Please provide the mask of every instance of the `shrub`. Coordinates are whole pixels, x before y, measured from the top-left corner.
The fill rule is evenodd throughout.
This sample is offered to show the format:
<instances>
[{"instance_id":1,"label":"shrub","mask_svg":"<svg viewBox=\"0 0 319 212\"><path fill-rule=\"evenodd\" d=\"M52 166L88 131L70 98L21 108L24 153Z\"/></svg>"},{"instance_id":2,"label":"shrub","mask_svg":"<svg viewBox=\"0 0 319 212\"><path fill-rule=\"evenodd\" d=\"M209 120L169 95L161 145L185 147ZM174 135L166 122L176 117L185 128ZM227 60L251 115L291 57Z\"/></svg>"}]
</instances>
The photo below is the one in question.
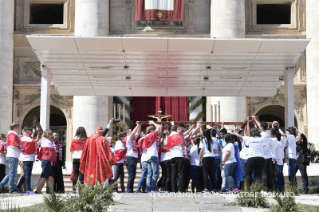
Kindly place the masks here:
<instances>
[{"instance_id":1,"label":"shrub","mask_svg":"<svg viewBox=\"0 0 319 212\"><path fill-rule=\"evenodd\" d=\"M49 193L50 194L44 195L44 199L45 207L46 208L48 212L63 212L65 208L65 202L61 197L61 196L56 195L51 185L49 183L47 186Z\"/></svg>"},{"instance_id":2,"label":"shrub","mask_svg":"<svg viewBox=\"0 0 319 212\"><path fill-rule=\"evenodd\" d=\"M319 181L315 180L311 180L309 188L309 193L312 194L319 194Z\"/></svg>"},{"instance_id":3,"label":"shrub","mask_svg":"<svg viewBox=\"0 0 319 212\"><path fill-rule=\"evenodd\" d=\"M319 148L318 145L316 145L312 143L309 143L308 141L308 146L307 155L311 157L311 162L314 163L319 163L319 151L317 149Z\"/></svg>"},{"instance_id":4,"label":"shrub","mask_svg":"<svg viewBox=\"0 0 319 212\"><path fill-rule=\"evenodd\" d=\"M287 195L282 196L281 197L280 192L276 192L275 195L274 199L275 199L277 203L271 206L270 211L273 212L286 212L290 211L297 212L305 211L302 209L302 205L297 204L295 201L295 199L294 194L297 189L296 187L292 189L292 192Z\"/></svg>"},{"instance_id":5,"label":"shrub","mask_svg":"<svg viewBox=\"0 0 319 212\"><path fill-rule=\"evenodd\" d=\"M261 194L260 193L262 186L262 184L261 183L258 187L254 184L253 183L250 187L245 181L243 191L239 193L239 194L236 198L236 204L241 206L244 207L263 208L269 208L269 204L266 199L266 197Z\"/></svg>"}]
</instances>

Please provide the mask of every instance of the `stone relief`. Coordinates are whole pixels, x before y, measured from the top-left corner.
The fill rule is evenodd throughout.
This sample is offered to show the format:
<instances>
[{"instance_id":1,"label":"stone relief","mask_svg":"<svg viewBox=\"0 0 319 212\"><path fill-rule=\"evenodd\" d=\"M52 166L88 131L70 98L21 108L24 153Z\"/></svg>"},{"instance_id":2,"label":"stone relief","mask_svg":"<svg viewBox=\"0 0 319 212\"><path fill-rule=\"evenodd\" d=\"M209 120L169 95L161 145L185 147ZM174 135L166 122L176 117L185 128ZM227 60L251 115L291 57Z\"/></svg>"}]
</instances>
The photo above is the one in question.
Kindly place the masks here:
<instances>
[{"instance_id":1,"label":"stone relief","mask_svg":"<svg viewBox=\"0 0 319 212\"><path fill-rule=\"evenodd\" d=\"M41 75L40 62L26 62L24 66L24 76L27 78L33 78L34 76L34 75L38 77L41 77Z\"/></svg>"},{"instance_id":2,"label":"stone relief","mask_svg":"<svg viewBox=\"0 0 319 212\"><path fill-rule=\"evenodd\" d=\"M307 94L306 87L301 91L300 92L300 99L302 100L306 100L307 96Z\"/></svg>"},{"instance_id":3,"label":"stone relief","mask_svg":"<svg viewBox=\"0 0 319 212\"><path fill-rule=\"evenodd\" d=\"M275 96L273 97L247 97L248 102L249 100L248 106L249 114L250 116L255 115L255 113L265 105L269 104L278 105L283 105L284 103L284 94L282 93L277 92Z\"/></svg>"}]
</instances>

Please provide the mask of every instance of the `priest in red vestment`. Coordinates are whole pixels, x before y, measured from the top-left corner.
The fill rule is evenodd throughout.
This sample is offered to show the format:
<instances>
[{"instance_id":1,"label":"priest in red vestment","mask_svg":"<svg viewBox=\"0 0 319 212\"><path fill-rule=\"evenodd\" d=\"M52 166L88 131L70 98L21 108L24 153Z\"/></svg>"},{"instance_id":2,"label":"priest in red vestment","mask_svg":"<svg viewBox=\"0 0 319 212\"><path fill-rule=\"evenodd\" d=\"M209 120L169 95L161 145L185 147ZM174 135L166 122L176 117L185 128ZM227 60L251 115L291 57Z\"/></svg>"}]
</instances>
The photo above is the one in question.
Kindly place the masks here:
<instances>
[{"instance_id":1,"label":"priest in red vestment","mask_svg":"<svg viewBox=\"0 0 319 212\"><path fill-rule=\"evenodd\" d=\"M95 185L97 180L98 181L103 184L108 178L112 178L113 176L111 167L113 163L113 156L108 144L106 138L102 136L103 131L103 127L97 127L95 132L92 136L88 138L83 149L80 165L80 170L84 175L84 184L88 184Z\"/></svg>"}]
</instances>

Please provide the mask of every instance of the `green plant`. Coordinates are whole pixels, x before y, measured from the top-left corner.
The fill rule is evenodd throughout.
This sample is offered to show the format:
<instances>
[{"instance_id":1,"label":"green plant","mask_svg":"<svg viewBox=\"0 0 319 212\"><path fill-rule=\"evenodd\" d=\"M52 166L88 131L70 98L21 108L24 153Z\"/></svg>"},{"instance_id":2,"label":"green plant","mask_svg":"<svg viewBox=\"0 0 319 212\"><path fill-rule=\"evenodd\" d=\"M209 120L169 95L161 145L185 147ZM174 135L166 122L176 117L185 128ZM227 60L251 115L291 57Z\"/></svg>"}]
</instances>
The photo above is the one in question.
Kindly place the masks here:
<instances>
[{"instance_id":1,"label":"green plant","mask_svg":"<svg viewBox=\"0 0 319 212\"><path fill-rule=\"evenodd\" d=\"M308 146L307 155L311 157L311 162L314 163L319 163L319 151L316 149L319 149L318 145L308 142Z\"/></svg>"},{"instance_id":2,"label":"green plant","mask_svg":"<svg viewBox=\"0 0 319 212\"><path fill-rule=\"evenodd\" d=\"M50 194L44 195L43 200L44 198L45 208L46 208L48 212L63 212L65 207L65 201L59 196L55 193L51 185L49 184L47 185L49 193Z\"/></svg>"},{"instance_id":3,"label":"green plant","mask_svg":"<svg viewBox=\"0 0 319 212\"><path fill-rule=\"evenodd\" d=\"M311 180L309 188L309 193L312 194L318 194L319 192L319 181L315 180Z\"/></svg>"},{"instance_id":4,"label":"green plant","mask_svg":"<svg viewBox=\"0 0 319 212\"><path fill-rule=\"evenodd\" d=\"M244 207L263 208L269 208L269 204L267 201L265 196L264 196L260 193L262 186L262 184L261 183L258 187L254 184L253 183L250 187L245 181L243 191L239 193L239 194L236 198L236 204L241 206Z\"/></svg>"},{"instance_id":5,"label":"green plant","mask_svg":"<svg viewBox=\"0 0 319 212\"><path fill-rule=\"evenodd\" d=\"M13 203L12 204L12 200L4 199L6 200L2 199L0 202L0 211L5 212L20 212L22 211L18 206Z\"/></svg>"},{"instance_id":6,"label":"green plant","mask_svg":"<svg viewBox=\"0 0 319 212\"><path fill-rule=\"evenodd\" d=\"M274 199L275 199L277 203L271 206L270 209L271 212L286 212L291 211L296 212L300 212L305 211L302 209L302 205L297 204L295 201L294 193L297 191L297 187L296 186L292 188L291 192L282 196L281 196L280 192L276 192L275 195Z\"/></svg>"},{"instance_id":7,"label":"green plant","mask_svg":"<svg viewBox=\"0 0 319 212\"><path fill-rule=\"evenodd\" d=\"M76 186L77 193L75 196L71 196L67 201L65 205L65 210L68 211L83 211L92 212L107 211L108 207L113 204L114 204L112 191L113 191L116 185L114 184L108 186L104 185L102 185L98 182L97 181L96 186L93 186L89 184L87 185L83 185L78 182Z\"/></svg>"}]
</instances>

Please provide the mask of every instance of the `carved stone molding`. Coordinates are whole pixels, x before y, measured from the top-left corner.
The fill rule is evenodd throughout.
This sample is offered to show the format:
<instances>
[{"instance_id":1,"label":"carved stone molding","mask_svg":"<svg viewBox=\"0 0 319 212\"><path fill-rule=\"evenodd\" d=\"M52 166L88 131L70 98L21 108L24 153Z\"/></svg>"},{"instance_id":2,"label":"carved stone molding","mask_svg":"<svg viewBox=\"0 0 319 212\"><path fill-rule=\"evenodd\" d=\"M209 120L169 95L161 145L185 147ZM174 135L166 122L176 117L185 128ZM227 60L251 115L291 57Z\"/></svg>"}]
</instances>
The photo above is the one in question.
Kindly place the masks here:
<instances>
[{"instance_id":1,"label":"carved stone molding","mask_svg":"<svg viewBox=\"0 0 319 212\"><path fill-rule=\"evenodd\" d=\"M37 77L41 77L41 75L40 62L26 62L24 66L24 76L27 78L33 78L35 74Z\"/></svg>"}]
</instances>

